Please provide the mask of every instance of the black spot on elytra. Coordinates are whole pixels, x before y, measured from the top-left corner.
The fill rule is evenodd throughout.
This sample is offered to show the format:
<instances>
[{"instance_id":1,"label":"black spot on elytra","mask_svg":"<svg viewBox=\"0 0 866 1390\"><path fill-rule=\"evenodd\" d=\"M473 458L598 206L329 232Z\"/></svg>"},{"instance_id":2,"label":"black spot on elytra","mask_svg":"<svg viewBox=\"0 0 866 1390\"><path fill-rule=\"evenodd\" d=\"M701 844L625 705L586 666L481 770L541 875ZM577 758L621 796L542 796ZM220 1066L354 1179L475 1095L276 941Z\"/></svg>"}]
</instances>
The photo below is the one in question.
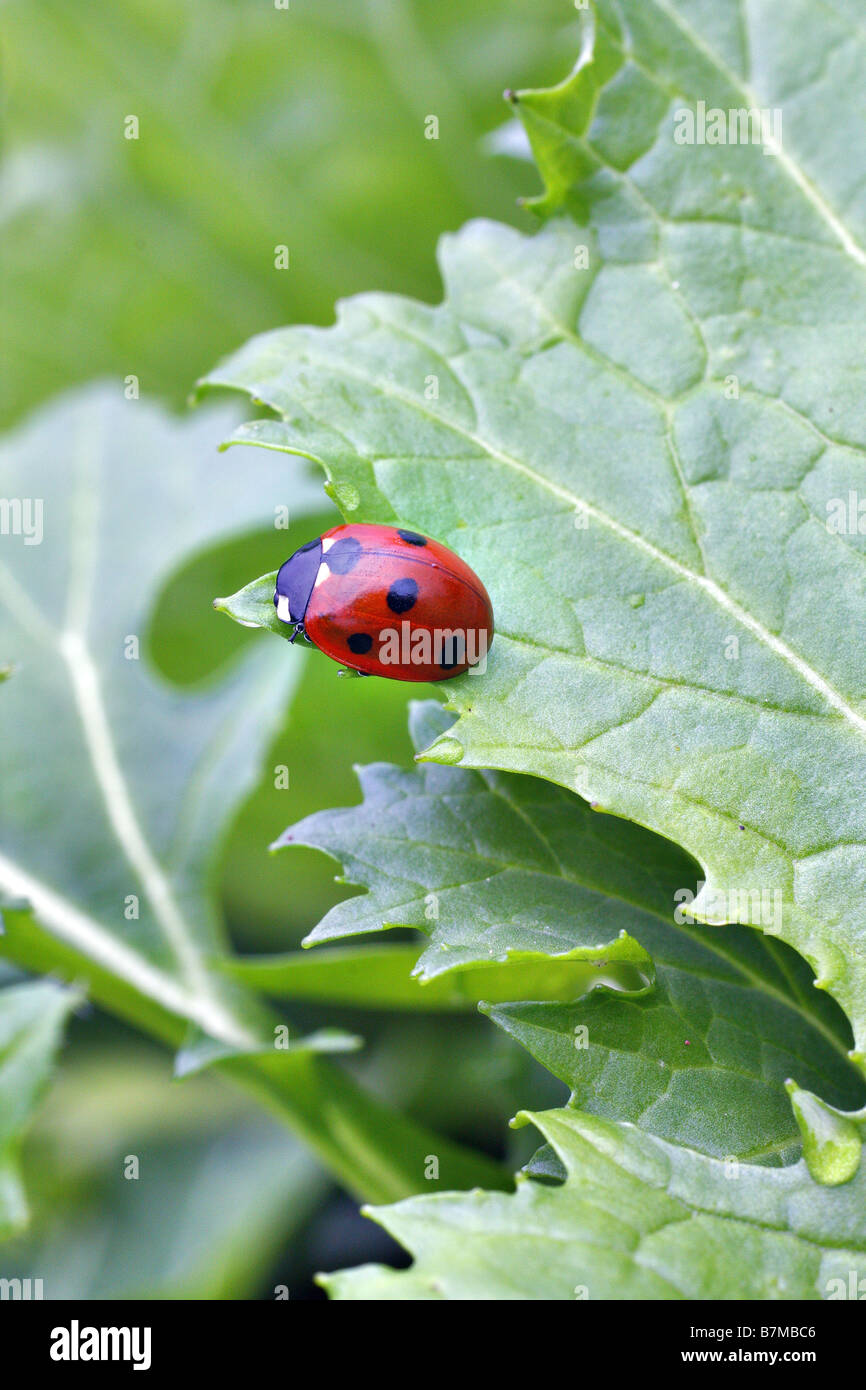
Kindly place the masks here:
<instances>
[{"instance_id":1,"label":"black spot on elytra","mask_svg":"<svg viewBox=\"0 0 866 1390\"><path fill-rule=\"evenodd\" d=\"M349 648L354 654L361 655L368 653L372 647L373 641L372 637L368 633L359 632L351 635L348 639L347 644Z\"/></svg>"},{"instance_id":2,"label":"black spot on elytra","mask_svg":"<svg viewBox=\"0 0 866 1390\"><path fill-rule=\"evenodd\" d=\"M418 594L418 586L415 580L409 577L405 577L394 581L387 594L387 606L396 614L401 614L409 611L415 604Z\"/></svg>"},{"instance_id":3,"label":"black spot on elytra","mask_svg":"<svg viewBox=\"0 0 866 1390\"><path fill-rule=\"evenodd\" d=\"M399 538L412 545L422 547L427 545L427 539L418 533L407 530L398 530L397 534Z\"/></svg>"},{"instance_id":4,"label":"black spot on elytra","mask_svg":"<svg viewBox=\"0 0 866 1390\"><path fill-rule=\"evenodd\" d=\"M459 647L460 646L459 639L455 637L451 637L443 646L442 656L443 658L440 664L440 669L445 670L451 670L456 667L460 658Z\"/></svg>"},{"instance_id":5,"label":"black spot on elytra","mask_svg":"<svg viewBox=\"0 0 866 1390\"><path fill-rule=\"evenodd\" d=\"M359 541L352 537L344 537L337 541L328 549L323 558L330 571L335 574L345 574L352 570L359 560L362 551L362 547Z\"/></svg>"}]
</instances>

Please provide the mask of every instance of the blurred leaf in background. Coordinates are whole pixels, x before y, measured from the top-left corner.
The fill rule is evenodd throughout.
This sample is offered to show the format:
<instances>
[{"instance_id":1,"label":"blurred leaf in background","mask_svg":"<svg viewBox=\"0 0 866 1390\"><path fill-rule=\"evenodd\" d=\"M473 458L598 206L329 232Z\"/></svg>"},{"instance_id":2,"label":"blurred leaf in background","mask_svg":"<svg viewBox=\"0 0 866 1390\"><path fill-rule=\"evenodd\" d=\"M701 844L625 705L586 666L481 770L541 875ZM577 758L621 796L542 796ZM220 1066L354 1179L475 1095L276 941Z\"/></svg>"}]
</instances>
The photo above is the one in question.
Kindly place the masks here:
<instances>
[{"instance_id":1,"label":"blurred leaf in background","mask_svg":"<svg viewBox=\"0 0 866 1390\"><path fill-rule=\"evenodd\" d=\"M438 298L434 251L437 236L477 212L512 219L525 170L483 153L479 137L502 122L502 88L562 76L575 49L575 13L565 0L296 0L282 10L265 0L116 0L45 0L38 6L16 0L4 5L4 159L0 170L2 277L0 336L7 364L0 385L0 423L68 385L104 373L138 376L142 391L182 404L195 377L253 333L288 321L330 322L336 297L378 287ZM288 269L275 268L280 246L288 248Z\"/></svg>"},{"instance_id":2,"label":"blurred leaf in background","mask_svg":"<svg viewBox=\"0 0 866 1390\"><path fill-rule=\"evenodd\" d=\"M0 990L0 1240L24 1226L28 1218L28 1208L20 1176L18 1159L22 1133L48 1081L68 1017L80 998L75 992L46 979L24 983L13 983ZM2 979L7 979L9 971L3 966Z\"/></svg>"},{"instance_id":3,"label":"blurred leaf in background","mask_svg":"<svg viewBox=\"0 0 866 1390\"><path fill-rule=\"evenodd\" d=\"M182 405L196 376L254 332L289 321L329 322L335 298L373 286L439 298L434 250L438 234L480 211L513 221L527 171L483 152L480 138L503 121L502 88L561 76L575 52L576 18L567 0L350 0L294 0L288 12L257 0L116 0L109 8L92 0L47 0L37 15L24 0L4 6L5 88L0 233L0 337L7 365L0 386L0 422L71 383L103 372L138 376L140 391ZM299 939L344 894L322 857L303 851L291 876L264 848L291 820L355 797L351 763L406 759L405 693L380 681L353 688L316 660L302 657L306 670L295 708L306 757L285 790L263 782L230 838L224 872L227 911L243 945L268 947ZM153 657L175 681L206 673L231 649L231 624L203 621L191 600L237 589L267 549L263 569L274 566L271 536L243 541L199 558L172 585L153 622ZM274 269L276 246L289 246L290 269ZM438 140L424 138L428 115L438 118ZM308 528L311 536L328 524L324 512Z\"/></svg>"},{"instance_id":4,"label":"blurred leaf in background","mask_svg":"<svg viewBox=\"0 0 866 1390\"><path fill-rule=\"evenodd\" d=\"M298 670L260 645L216 681L179 693L149 671L147 627L152 597L182 558L213 537L265 525L279 502L304 506L304 481L261 463L242 488L215 446L233 413L224 408L177 421L149 401L126 400L119 384L106 383L68 394L1 442L0 477L6 496L40 498L38 545L16 535L6 539L0 571L0 642L15 670L2 692L5 773L1 790L3 830L0 891L31 903L39 926L60 949L74 948L112 977L111 1007L116 983L221 1039L240 1034L208 976L207 957L221 950L221 929L209 895L213 861L232 810L257 782L263 754L290 701ZM204 607L201 624L218 620Z\"/></svg>"},{"instance_id":5,"label":"blurred leaf in background","mask_svg":"<svg viewBox=\"0 0 866 1390\"><path fill-rule=\"evenodd\" d=\"M240 484L215 446L238 417L226 406L179 421L150 401L126 400L118 382L73 391L42 410L0 444L0 478L9 497L32 490L40 501L38 545L11 535L0 568L0 642L15 662L0 708L6 767L0 792L3 828L0 889L7 903L0 952L19 966L87 982L94 1000L183 1051L185 1073L191 1057L235 1055L228 1071L303 1135L354 1193L416 1191L420 1151L463 1163L462 1153L378 1104L339 1071L310 1065L310 1048L334 1050L334 1029L279 1055L267 1046L271 1022L213 963L227 948L211 890L224 830L238 802L257 781L263 753L285 718L298 673L292 652L245 637L250 649L226 671L179 691L150 670L148 629L152 598L183 558L214 536L263 525L277 503L303 511L310 487L274 456ZM174 1265L175 1209L194 1207L206 1176L185 1196L175 1178L199 1163L199 1137L189 1158L154 1165L170 1189L162 1199L162 1241L150 1223L155 1195L147 1184L146 1207L121 1210L109 1228L131 1222L130 1249L147 1230L152 1272ZM14 986L0 994L0 1032L9 1034L8 1085L24 1118L46 1077L59 1028L42 1045L37 1027L15 1025ZM220 1150L226 1170L269 1163L268 1153L248 1135L237 1158L231 1137ZM126 1285L122 1240L115 1261L113 1233L106 1249L92 1252L100 1278ZM497 1182L500 1170L471 1156L471 1181ZM202 630L231 634L207 603L197 610ZM390 1143L395 1153L377 1166L369 1156ZM18 1137L0 1130L0 1158ZM16 1199L6 1225L19 1225Z\"/></svg>"},{"instance_id":6,"label":"blurred leaf in background","mask_svg":"<svg viewBox=\"0 0 866 1390\"><path fill-rule=\"evenodd\" d=\"M3 1249L3 1270L6 1277L42 1279L44 1298L240 1298L253 1296L276 1257L327 1195L328 1184L313 1158L275 1121L269 1121L254 1105L207 1074L174 1086L166 1084L164 1058L146 1049L123 1045L110 1057L92 1047L63 1073L26 1147L27 1168L41 1188L34 1196L37 1218L29 1232Z\"/></svg>"},{"instance_id":7,"label":"blurred leaf in background","mask_svg":"<svg viewBox=\"0 0 866 1390\"><path fill-rule=\"evenodd\" d=\"M11 0L3 7L3 120L0 159L0 428L75 383L106 374L180 409L196 377L253 333L286 322L330 322L335 298L376 286L438 300L437 236L478 213L526 222L515 201L525 190L526 170L484 152L481 137L503 122L502 88L560 78L576 49L576 17L569 0L296 0L286 12L263 0L117 0L113 3ZM202 1077L175 1086L150 1052L129 1051L124 1027L105 1018L74 1027L60 1080L23 1155L34 1226L4 1252L3 1273L50 1277L46 1296L271 1297L270 1261L295 1278L362 1258L374 1234L368 1222L359 1249L346 1250L348 1204L331 1206L329 1256L305 1254L302 1231L328 1190L317 1170L285 1134ZM218 876L233 938L242 948L288 948L351 890L333 882L334 865L315 851L297 850L291 867L266 847L293 819L358 800L352 763L409 760L404 691L397 683L345 681L317 653L285 653L301 680L256 788L224 843ZM373 1087L418 1116L499 1145L504 1118L521 1103L561 1100L561 1083L544 1096L528 1084L542 1070L481 1020L381 1019L370 1016L371 1049L357 1064ZM145 639L150 660L172 683L193 685L260 640L211 612L211 599L278 563L272 529L221 542L167 576ZM335 521L317 486L293 512L285 553ZM124 1181L119 1161L138 1145L146 1159L147 1183ZM262 455L234 455L237 486L262 471ZM288 789L274 785L277 764L291 765ZM274 267L279 245L289 247L289 270Z\"/></svg>"}]
</instances>

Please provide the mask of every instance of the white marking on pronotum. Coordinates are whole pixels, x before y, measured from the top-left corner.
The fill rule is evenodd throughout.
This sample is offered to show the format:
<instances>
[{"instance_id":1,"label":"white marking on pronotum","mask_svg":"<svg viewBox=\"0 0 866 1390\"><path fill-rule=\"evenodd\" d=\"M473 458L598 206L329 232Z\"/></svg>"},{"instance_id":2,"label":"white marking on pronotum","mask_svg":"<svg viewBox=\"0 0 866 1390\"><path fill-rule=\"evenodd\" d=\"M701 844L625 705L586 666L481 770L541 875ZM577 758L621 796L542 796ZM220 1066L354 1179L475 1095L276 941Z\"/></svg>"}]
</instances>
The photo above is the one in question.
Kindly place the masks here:
<instances>
[{"instance_id":1,"label":"white marking on pronotum","mask_svg":"<svg viewBox=\"0 0 866 1390\"><path fill-rule=\"evenodd\" d=\"M277 617L283 622L288 623L292 621L288 596L280 594L277 598L276 609Z\"/></svg>"},{"instance_id":2,"label":"white marking on pronotum","mask_svg":"<svg viewBox=\"0 0 866 1390\"><path fill-rule=\"evenodd\" d=\"M319 567L313 587L316 588L328 578L331 572L327 563L323 561ZM321 542L321 547L323 555L327 553L332 546L336 543L336 538L330 537L328 538L323 538Z\"/></svg>"}]
</instances>

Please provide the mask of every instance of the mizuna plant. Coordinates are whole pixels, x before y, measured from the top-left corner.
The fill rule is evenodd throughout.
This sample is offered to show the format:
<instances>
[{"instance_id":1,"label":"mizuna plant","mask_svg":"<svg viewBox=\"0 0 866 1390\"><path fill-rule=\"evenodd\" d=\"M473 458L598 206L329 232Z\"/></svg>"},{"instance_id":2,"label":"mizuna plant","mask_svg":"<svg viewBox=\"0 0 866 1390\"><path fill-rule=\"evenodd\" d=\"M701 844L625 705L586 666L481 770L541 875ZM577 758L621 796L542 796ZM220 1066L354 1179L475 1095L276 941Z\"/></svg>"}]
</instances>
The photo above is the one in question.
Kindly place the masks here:
<instances>
[{"instance_id":1,"label":"mizuna plant","mask_svg":"<svg viewBox=\"0 0 866 1390\"><path fill-rule=\"evenodd\" d=\"M796 1224L773 1208L790 1181L801 1183L819 1246L819 1205L845 1204L846 1262L863 1267L860 1142L866 994L861 913L864 876L864 655L847 634L864 598L863 538L839 508L862 484L866 436L858 386L866 337L866 215L851 193L858 175L844 158L844 93L862 53L863 36L846 7L741 13L708 4L601 0L587 20L579 65L558 89L511 94L546 186L532 206L549 225L531 237L479 221L441 245L444 302L435 308L377 294L344 303L333 330L286 329L255 339L207 379L243 390L279 416L243 426L234 439L318 460L344 516L417 527L458 548L490 585L499 633L485 679L449 683L446 698L458 721L422 740L424 759L450 768L424 777L370 769L363 810L318 817L288 835L325 847L370 894L335 909L312 940L398 923L429 929L434 944L416 968L423 976L546 953L562 958L593 943L612 956L634 938L657 960L654 990L572 1003L498 1003L491 1015L573 1087L576 1112L537 1121L568 1175L561 1188L537 1191L530 1176L514 1198L424 1199L377 1217L422 1257L410 1275L357 1275L332 1286L356 1296L531 1296L543 1266L543 1297L568 1297L575 1284L605 1296L829 1296L827 1257L795 1250ZM571 797L501 778L528 773L678 842L698 863L659 868L671 853L634 834L625 855ZM803 1091L802 1066L781 1059L804 1024L831 1047L847 1099ZM755 1252L748 1277L724 1254L708 1287L700 1227L712 1211L734 1219ZM783 1121L785 1072L806 1158L774 1173L764 1165L792 1158L792 1116L772 1138L754 1122ZM269 626L270 575L235 600L245 617ZM641 1208L653 1190L667 1212L619 1226L622 1181ZM848 1016L851 1034L781 943L795 947ZM776 1227L793 1260L784 1275L753 1223ZM553 1238L570 1233L560 1266L536 1233L540 1203ZM722 1160L695 1153L749 1159L728 1187ZM788 1041L780 1052L765 1032L774 1016ZM632 1137L627 1123L666 1141L662 1149ZM430 891L440 906L431 930L422 912ZM510 1232L513 1256L500 1283L501 1252ZM590 1232L617 1252L609 1269ZM659 920L640 923L655 895ZM611 895L606 877L627 877Z\"/></svg>"},{"instance_id":2,"label":"mizuna plant","mask_svg":"<svg viewBox=\"0 0 866 1390\"><path fill-rule=\"evenodd\" d=\"M153 412L131 425L97 392L41 418L14 443L15 467L51 468L43 441L59 429L86 439L68 516L90 515L96 561L59 544L53 589L69 596L63 623L52 623L28 553L2 591L20 645L32 644L42 722L16 750L12 776L23 782L48 744L73 747L76 794L126 863L82 845L96 865L85 901L73 901L60 841L22 811L0 865L10 960L80 982L102 1003L178 1049L182 1074L212 1065L277 1110L414 1255L410 1270L364 1267L324 1279L334 1298L842 1298L866 1276L866 1167L861 1161L866 1061L866 655L857 635L866 589L860 507L866 446L866 209L859 194L866 155L853 134L847 96L866 62L866 36L850 3L719 6L711 0L596 0L575 71L557 88L509 94L542 176L534 234L479 220L442 241L440 305L369 293L342 303L334 328L284 328L252 339L202 383L243 393L269 416L239 425L209 410L182 427ZM362 804L305 818L277 841L322 849L363 892L335 907L309 936L312 952L239 960L224 941L208 892L220 825L257 774L279 690L287 697L297 655L267 636L227 680L184 697L109 660L179 556L217 531L252 525L287 486L306 488L301 458L314 461L346 520L399 525L450 545L481 577L492 597L497 633L484 674L458 676L411 710L419 766L362 768ZM389 1110L322 1052L351 1050L358 1039L336 1028L276 1037L269 999L452 1013L477 1007L571 1090L563 1108L518 1115L543 1141L511 1189L496 1165ZM9 1015L39 1063L0 1145L7 1225L21 1218L14 1158L21 1128L75 995L36 982ZM86 503L120 496L146 518L136 590L105 601L117 530ZM273 572L217 603L239 622L290 637L275 615ZM184 454L169 528L141 461L154 450ZM139 917L128 932L115 919L130 866L144 885ZM256 454L188 465L219 430ZM396 926L417 934L395 946L345 940ZM0 689L0 702L34 701L23 670ZM35 789L45 817L60 813L49 781ZM197 512L188 496L208 473L208 508ZM435 1193L423 1171L430 1154L441 1159ZM158 758L162 781L136 775Z\"/></svg>"}]
</instances>

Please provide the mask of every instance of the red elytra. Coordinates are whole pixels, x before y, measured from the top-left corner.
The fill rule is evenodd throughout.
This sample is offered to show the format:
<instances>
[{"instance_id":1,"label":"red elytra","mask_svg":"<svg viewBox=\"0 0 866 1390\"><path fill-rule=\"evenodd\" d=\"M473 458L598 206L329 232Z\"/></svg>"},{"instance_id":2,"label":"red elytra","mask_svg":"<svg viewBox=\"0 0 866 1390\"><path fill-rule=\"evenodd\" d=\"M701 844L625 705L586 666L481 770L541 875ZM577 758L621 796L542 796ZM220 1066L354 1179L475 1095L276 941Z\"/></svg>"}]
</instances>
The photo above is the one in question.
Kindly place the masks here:
<instances>
[{"instance_id":1,"label":"red elytra","mask_svg":"<svg viewBox=\"0 0 866 1390\"><path fill-rule=\"evenodd\" d=\"M451 678L484 661L493 635L493 611L486 589L472 569L451 550L427 536L395 526L374 524L343 524L299 548L278 570L274 599L278 619L294 627L293 639L301 633L330 658L355 671L406 681L436 681Z\"/></svg>"}]
</instances>

